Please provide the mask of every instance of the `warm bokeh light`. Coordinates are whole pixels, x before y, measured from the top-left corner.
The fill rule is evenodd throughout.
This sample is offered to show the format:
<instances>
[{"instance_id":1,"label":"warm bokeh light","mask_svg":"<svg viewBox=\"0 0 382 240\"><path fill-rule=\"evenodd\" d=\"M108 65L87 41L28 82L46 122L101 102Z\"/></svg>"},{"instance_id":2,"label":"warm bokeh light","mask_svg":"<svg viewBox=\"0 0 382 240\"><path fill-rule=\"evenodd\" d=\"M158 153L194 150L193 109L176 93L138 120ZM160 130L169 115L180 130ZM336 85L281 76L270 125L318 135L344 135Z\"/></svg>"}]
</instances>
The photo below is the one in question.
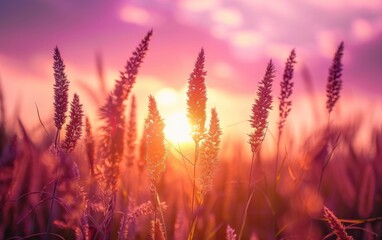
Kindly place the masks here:
<instances>
[{"instance_id":1,"label":"warm bokeh light","mask_svg":"<svg viewBox=\"0 0 382 240\"><path fill-rule=\"evenodd\" d=\"M165 128L164 130L165 136L171 143L176 144L183 144L192 143L193 141L191 136L190 133L191 130L187 119L185 113L181 112L177 112L170 115L164 119L165 123Z\"/></svg>"}]
</instances>

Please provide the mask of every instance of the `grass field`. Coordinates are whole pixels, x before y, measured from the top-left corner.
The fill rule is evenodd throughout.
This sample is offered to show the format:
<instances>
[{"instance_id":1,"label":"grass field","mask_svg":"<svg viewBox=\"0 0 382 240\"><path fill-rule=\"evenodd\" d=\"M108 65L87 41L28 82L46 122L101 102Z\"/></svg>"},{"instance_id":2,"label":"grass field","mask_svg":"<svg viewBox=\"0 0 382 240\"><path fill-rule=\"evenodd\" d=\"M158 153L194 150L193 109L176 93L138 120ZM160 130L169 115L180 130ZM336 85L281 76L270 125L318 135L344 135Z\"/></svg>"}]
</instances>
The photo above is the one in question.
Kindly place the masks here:
<instances>
[{"instance_id":1,"label":"grass field","mask_svg":"<svg viewBox=\"0 0 382 240\"><path fill-rule=\"evenodd\" d=\"M296 137L288 129L289 113L294 111L293 92L295 66L298 62L298 48L291 51L284 68L276 71L271 60L264 68L264 76L259 76L258 91L254 92L251 112L242 114L252 129L239 141L226 139L220 120L219 109L207 109L208 93L207 70L204 64L207 56L202 48L198 54L194 65L190 67L187 92L185 96L191 143L177 145L168 139L165 133L165 122L154 96L149 96L146 119L137 119L134 86L139 69L149 51L150 39L155 36L150 30L131 55L109 95L98 108L98 118L89 118L87 110L82 104L80 95L69 96L70 85L65 72L65 63L58 48L54 48L52 88L43 89L52 92L53 98L49 100L55 108L49 123L41 120L42 135L32 134L25 129L26 119L14 119L16 128L11 129L6 121L4 99L0 96L0 205L0 239L270 239L381 239L382 227L382 126L366 126L373 134L363 141L368 143L366 149L357 146L363 119L346 122L336 120L335 108L341 100L342 80L342 58L346 51L344 43L340 43L327 73L326 91L322 93L326 108L323 122L317 122L315 132L302 140L303 144L296 146ZM262 150L263 142L270 139L272 152ZM269 122L270 111L277 112L277 122ZM271 137L268 126L272 124L278 127ZM272 92L272 85L280 85L281 93ZM184 134L178 125L173 132ZM137 129L143 122L144 130ZM4 83L2 91L8 91Z\"/></svg>"}]
</instances>

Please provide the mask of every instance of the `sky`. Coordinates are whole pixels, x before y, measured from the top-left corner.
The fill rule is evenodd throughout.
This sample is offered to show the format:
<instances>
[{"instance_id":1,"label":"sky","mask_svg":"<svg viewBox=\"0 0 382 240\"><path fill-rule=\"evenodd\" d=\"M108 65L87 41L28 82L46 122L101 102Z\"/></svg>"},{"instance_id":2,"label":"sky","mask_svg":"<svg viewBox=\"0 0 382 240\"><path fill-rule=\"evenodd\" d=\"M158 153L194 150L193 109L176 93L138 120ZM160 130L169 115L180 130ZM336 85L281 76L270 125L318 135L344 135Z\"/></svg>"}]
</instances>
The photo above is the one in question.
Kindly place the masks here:
<instances>
[{"instance_id":1,"label":"sky","mask_svg":"<svg viewBox=\"0 0 382 240\"><path fill-rule=\"evenodd\" d=\"M295 69L292 118L295 128L305 123L307 130L315 119L312 98L322 103L316 106L318 113L325 113L325 86L328 72L335 50L342 40L345 44L343 82L344 87L338 109L339 118L348 119L350 112L356 114L368 107L371 121L380 124L378 116L373 117L382 104L382 0L267 0L133 0L129 1L71 0L60 1L40 0L1 0L0 5L0 78L4 93L8 116L17 115L26 122L38 124L35 103L45 122L50 122L52 114L53 79L52 60L54 46L58 46L65 63L72 93L79 92L88 116L96 116L98 106L103 103L105 93L99 90L96 59L101 64L109 91L135 47L150 29L155 30L148 53L141 68L133 92L137 97L138 117L142 119L146 116L147 96L151 94L157 97L160 113L169 122L185 114L187 81L201 47L205 50L206 58L208 107L217 107L225 132L248 132L247 122L258 84L270 59L276 64L276 77L274 85L275 106L270 121L277 122L277 97L285 61L292 49L296 49L298 62ZM312 81L309 88L303 78L308 75Z\"/></svg>"}]
</instances>

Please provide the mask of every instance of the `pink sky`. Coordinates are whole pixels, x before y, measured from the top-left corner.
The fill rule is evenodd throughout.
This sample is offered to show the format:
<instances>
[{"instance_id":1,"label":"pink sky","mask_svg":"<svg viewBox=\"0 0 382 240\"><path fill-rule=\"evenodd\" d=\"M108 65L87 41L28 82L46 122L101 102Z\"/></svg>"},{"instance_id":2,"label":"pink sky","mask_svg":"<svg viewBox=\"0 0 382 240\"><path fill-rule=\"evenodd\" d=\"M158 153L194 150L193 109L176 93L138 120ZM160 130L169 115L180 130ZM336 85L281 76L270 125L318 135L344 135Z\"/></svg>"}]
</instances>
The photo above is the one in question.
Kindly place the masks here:
<instances>
[{"instance_id":1,"label":"pink sky","mask_svg":"<svg viewBox=\"0 0 382 240\"><path fill-rule=\"evenodd\" d=\"M52 61L53 48L57 45L67 66L66 71L71 84L71 92L79 92L87 106L89 115L95 115L97 107L81 86L86 85L97 88L97 77L95 63L96 52L102 57L106 78L110 87L133 50L147 31L153 28L154 33L149 52L141 69L134 91L138 98L139 114L142 120L146 113L147 95L158 95L174 90L179 96L172 102L159 104L165 118L185 107L185 90L188 78L200 48L204 47L206 54L207 84L210 107L216 106L222 117L222 123L227 126L247 120L258 82L262 77L269 58L276 62L277 75L274 88L276 97L285 61L292 47L296 49L298 63L296 67L294 100L296 115L306 107L306 92L301 74L303 69L309 69L317 96L324 101L325 85L329 66L336 47L341 41L345 41L343 100L357 102L361 109L373 103L380 107L382 87L382 1L378 0L320 0L298 0L282 1L242 0L234 1L212 0L155 0L118 1L70 0L60 1L38 0L0 1L0 76L5 93L9 116L17 104L21 106L22 119L37 123L33 104L38 103L42 115L48 119L52 111L51 103L53 82ZM247 132L247 126L229 127Z\"/></svg>"}]
</instances>

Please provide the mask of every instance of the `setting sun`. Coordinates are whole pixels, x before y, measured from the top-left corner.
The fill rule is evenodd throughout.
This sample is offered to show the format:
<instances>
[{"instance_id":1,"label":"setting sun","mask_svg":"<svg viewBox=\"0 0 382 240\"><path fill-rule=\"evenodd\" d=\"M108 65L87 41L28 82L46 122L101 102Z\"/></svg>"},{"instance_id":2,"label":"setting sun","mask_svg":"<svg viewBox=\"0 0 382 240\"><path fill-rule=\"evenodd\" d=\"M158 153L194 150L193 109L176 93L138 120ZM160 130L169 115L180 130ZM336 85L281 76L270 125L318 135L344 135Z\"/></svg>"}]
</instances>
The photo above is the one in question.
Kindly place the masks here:
<instances>
[{"instance_id":1,"label":"setting sun","mask_svg":"<svg viewBox=\"0 0 382 240\"><path fill-rule=\"evenodd\" d=\"M183 105L182 99L184 94L180 93L176 90L172 88L163 88L157 92L155 96L159 107L163 113L163 116L165 124L164 132L167 140L174 144L182 144L194 142L190 134L190 127L189 122L186 116L187 114Z\"/></svg>"},{"instance_id":2,"label":"setting sun","mask_svg":"<svg viewBox=\"0 0 382 240\"><path fill-rule=\"evenodd\" d=\"M164 119L165 123L165 127L164 131L166 139L173 143L180 144L190 143L193 141L191 136L190 133L190 127L185 113L178 112L172 114L168 116Z\"/></svg>"}]
</instances>

